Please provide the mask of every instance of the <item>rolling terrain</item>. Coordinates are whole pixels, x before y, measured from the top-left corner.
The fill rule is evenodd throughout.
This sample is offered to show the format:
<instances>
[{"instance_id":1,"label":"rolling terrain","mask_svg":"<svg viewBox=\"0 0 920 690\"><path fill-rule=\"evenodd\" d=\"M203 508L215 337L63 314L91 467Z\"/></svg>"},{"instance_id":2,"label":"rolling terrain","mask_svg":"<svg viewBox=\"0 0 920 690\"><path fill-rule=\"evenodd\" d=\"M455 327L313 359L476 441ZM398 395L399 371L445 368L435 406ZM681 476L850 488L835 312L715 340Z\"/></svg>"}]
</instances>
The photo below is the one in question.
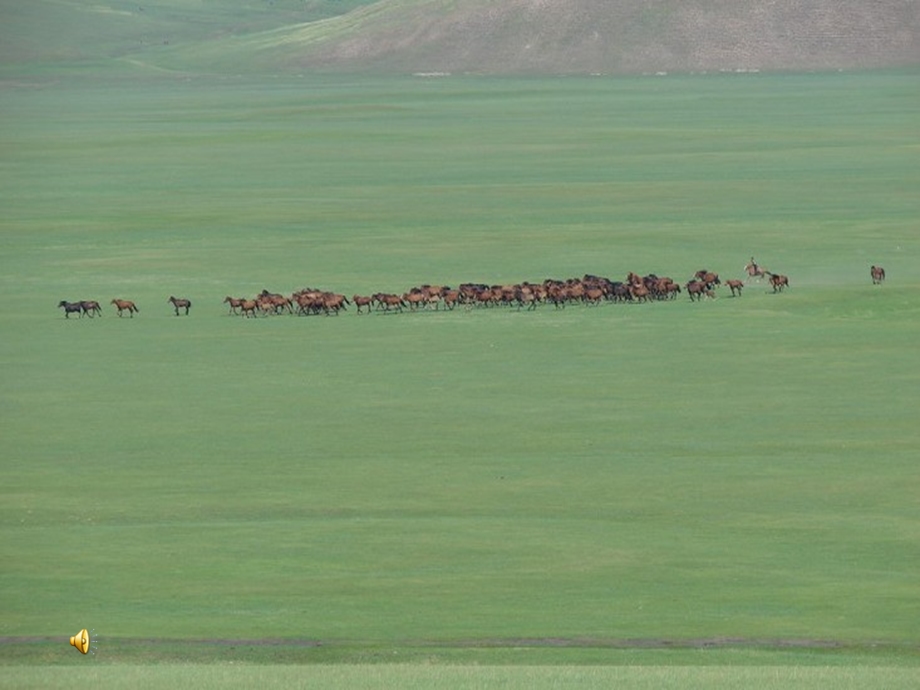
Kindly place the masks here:
<instances>
[{"instance_id":1,"label":"rolling terrain","mask_svg":"<svg viewBox=\"0 0 920 690\"><path fill-rule=\"evenodd\" d=\"M920 9L911 0L824 0L812 3L743 1L531 0L390 0L337 2L333 0L205 3L181 0L152 4L113 0L104 3L39 1L32 3L4 3L0 10L1 24L0 61L4 69L72 68L119 61L126 67L197 73L297 73L315 71L404 73L555 74L627 74L665 72L852 70L916 64L920 61Z\"/></svg>"}]
</instances>

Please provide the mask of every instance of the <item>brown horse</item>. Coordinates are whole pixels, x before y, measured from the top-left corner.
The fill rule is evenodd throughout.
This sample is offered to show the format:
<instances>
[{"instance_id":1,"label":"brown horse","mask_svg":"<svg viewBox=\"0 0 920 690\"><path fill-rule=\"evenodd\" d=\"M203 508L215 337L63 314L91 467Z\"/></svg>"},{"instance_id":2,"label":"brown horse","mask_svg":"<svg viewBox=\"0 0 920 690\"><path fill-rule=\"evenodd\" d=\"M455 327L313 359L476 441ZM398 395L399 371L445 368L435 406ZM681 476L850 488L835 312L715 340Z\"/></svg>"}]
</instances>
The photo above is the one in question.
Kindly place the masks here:
<instances>
[{"instance_id":1,"label":"brown horse","mask_svg":"<svg viewBox=\"0 0 920 690\"><path fill-rule=\"evenodd\" d=\"M765 273L768 277L774 293L781 292L789 285L788 277L784 275L771 273L767 270Z\"/></svg>"},{"instance_id":2,"label":"brown horse","mask_svg":"<svg viewBox=\"0 0 920 690\"><path fill-rule=\"evenodd\" d=\"M630 286L630 292L632 299L638 302L647 302L650 298L650 290L645 284L634 284Z\"/></svg>"},{"instance_id":3,"label":"brown horse","mask_svg":"<svg viewBox=\"0 0 920 690\"><path fill-rule=\"evenodd\" d=\"M704 296L712 298L714 295L708 284L702 280L695 279L688 282L685 287L691 301L701 301Z\"/></svg>"},{"instance_id":4,"label":"brown horse","mask_svg":"<svg viewBox=\"0 0 920 690\"><path fill-rule=\"evenodd\" d=\"M533 289L529 287L518 286L515 291L514 297L518 305L518 311L526 305L527 311L532 311L536 309L537 305L537 296Z\"/></svg>"},{"instance_id":5,"label":"brown horse","mask_svg":"<svg viewBox=\"0 0 920 690\"><path fill-rule=\"evenodd\" d=\"M101 318L102 312L100 304L94 300L85 300L80 303L83 309L83 313L88 315L92 318L97 313Z\"/></svg>"},{"instance_id":6,"label":"brown horse","mask_svg":"<svg viewBox=\"0 0 920 690\"><path fill-rule=\"evenodd\" d=\"M286 311L290 314L293 314L293 304L292 299L277 293L271 293L264 289L256 298L259 302L262 310L267 313L280 314Z\"/></svg>"},{"instance_id":7,"label":"brown horse","mask_svg":"<svg viewBox=\"0 0 920 690\"><path fill-rule=\"evenodd\" d=\"M139 311L139 310L133 301L127 300L116 299L111 300L111 304L115 305L117 309L117 314L120 318L123 314L123 311L128 311L131 318L133 318L133 314Z\"/></svg>"},{"instance_id":8,"label":"brown horse","mask_svg":"<svg viewBox=\"0 0 920 690\"><path fill-rule=\"evenodd\" d=\"M459 290L455 289L448 289L446 288L442 290L442 299L447 309L452 311L461 298L461 294Z\"/></svg>"},{"instance_id":9,"label":"brown horse","mask_svg":"<svg viewBox=\"0 0 920 690\"><path fill-rule=\"evenodd\" d=\"M331 292L324 292L322 298L322 307L326 315L338 315L341 310L347 310L347 305L351 303L345 295Z\"/></svg>"},{"instance_id":10,"label":"brown horse","mask_svg":"<svg viewBox=\"0 0 920 690\"><path fill-rule=\"evenodd\" d=\"M240 302L239 307L241 315L248 317L256 317L256 309L260 306L260 302L255 299L241 299Z\"/></svg>"},{"instance_id":11,"label":"brown horse","mask_svg":"<svg viewBox=\"0 0 920 690\"><path fill-rule=\"evenodd\" d=\"M730 279L726 281L726 285L730 288L732 297L738 296L740 298L744 285L743 281L738 279Z\"/></svg>"},{"instance_id":12,"label":"brown horse","mask_svg":"<svg viewBox=\"0 0 920 690\"><path fill-rule=\"evenodd\" d=\"M878 285L884 282L886 277L885 271L883 267L873 265L870 270L871 272L872 284Z\"/></svg>"},{"instance_id":13,"label":"brown horse","mask_svg":"<svg viewBox=\"0 0 920 690\"><path fill-rule=\"evenodd\" d=\"M173 306L175 310L175 315L179 317L179 309L185 309L185 315L189 314L190 307L192 306L190 299L181 298L177 298L171 295L168 300Z\"/></svg>"},{"instance_id":14,"label":"brown horse","mask_svg":"<svg viewBox=\"0 0 920 690\"><path fill-rule=\"evenodd\" d=\"M354 294L352 300L357 309L356 313L361 315L363 306L369 314L370 313L373 300L371 296L360 295Z\"/></svg>"},{"instance_id":15,"label":"brown horse","mask_svg":"<svg viewBox=\"0 0 920 690\"><path fill-rule=\"evenodd\" d=\"M695 273L695 278L705 284L710 291L717 285L721 285L721 282L718 274L705 269L701 269Z\"/></svg>"},{"instance_id":16,"label":"brown horse","mask_svg":"<svg viewBox=\"0 0 920 690\"><path fill-rule=\"evenodd\" d=\"M591 287L586 289L582 298L585 303L591 305L599 305L605 296L602 289L595 287Z\"/></svg>"},{"instance_id":17,"label":"brown horse","mask_svg":"<svg viewBox=\"0 0 920 690\"><path fill-rule=\"evenodd\" d=\"M59 302L58 307L64 309L65 318L69 318L69 313L77 313L81 319L84 311L82 302L70 302L63 300Z\"/></svg>"},{"instance_id":18,"label":"brown horse","mask_svg":"<svg viewBox=\"0 0 920 690\"><path fill-rule=\"evenodd\" d=\"M378 309L383 309L386 311L393 309L398 312L402 312L403 307L407 306L402 297L396 294L388 293L375 293L374 298L378 305Z\"/></svg>"},{"instance_id":19,"label":"brown horse","mask_svg":"<svg viewBox=\"0 0 920 690\"><path fill-rule=\"evenodd\" d=\"M408 292L403 294L402 297L403 302L407 304L411 312L414 311L427 302L427 296L423 293L414 289Z\"/></svg>"},{"instance_id":20,"label":"brown horse","mask_svg":"<svg viewBox=\"0 0 920 690\"><path fill-rule=\"evenodd\" d=\"M239 310L242 303L244 301L243 298L234 298L230 296L226 296L223 302L229 304L229 310L228 314L239 314Z\"/></svg>"}]
</instances>

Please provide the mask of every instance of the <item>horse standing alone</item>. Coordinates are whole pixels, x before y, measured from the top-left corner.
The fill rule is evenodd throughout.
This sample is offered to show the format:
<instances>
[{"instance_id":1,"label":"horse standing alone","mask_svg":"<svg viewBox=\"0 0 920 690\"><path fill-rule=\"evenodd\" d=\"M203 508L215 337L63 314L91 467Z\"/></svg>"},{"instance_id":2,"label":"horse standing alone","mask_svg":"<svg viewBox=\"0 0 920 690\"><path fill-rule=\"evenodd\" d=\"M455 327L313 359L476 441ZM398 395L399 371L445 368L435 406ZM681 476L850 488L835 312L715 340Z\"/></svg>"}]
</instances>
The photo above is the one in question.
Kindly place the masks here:
<instances>
[{"instance_id":1,"label":"horse standing alone","mask_svg":"<svg viewBox=\"0 0 920 690\"><path fill-rule=\"evenodd\" d=\"M183 298L177 298L171 295L168 301L173 305L175 311L175 315L179 317L179 312L180 308L184 308L186 316L187 314L188 316L191 305L191 301L187 299Z\"/></svg>"},{"instance_id":2,"label":"horse standing alone","mask_svg":"<svg viewBox=\"0 0 920 690\"><path fill-rule=\"evenodd\" d=\"M871 269L871 276L873 284L877 285L883 283L886 277L884 267L872 265L870 271Z\"/></svg>"},{"instance_id":3,"label":"horse standing alone","mask_svg":"<svg viewBox=\"0 0 920 690\"><path fill-rule=\"evenodd\" d=\"M730 279L726 281L726 285L730 288L732 296L741 296L742 291L744 284L742 280L736 279Z\"/></svg>"}]
</instances>

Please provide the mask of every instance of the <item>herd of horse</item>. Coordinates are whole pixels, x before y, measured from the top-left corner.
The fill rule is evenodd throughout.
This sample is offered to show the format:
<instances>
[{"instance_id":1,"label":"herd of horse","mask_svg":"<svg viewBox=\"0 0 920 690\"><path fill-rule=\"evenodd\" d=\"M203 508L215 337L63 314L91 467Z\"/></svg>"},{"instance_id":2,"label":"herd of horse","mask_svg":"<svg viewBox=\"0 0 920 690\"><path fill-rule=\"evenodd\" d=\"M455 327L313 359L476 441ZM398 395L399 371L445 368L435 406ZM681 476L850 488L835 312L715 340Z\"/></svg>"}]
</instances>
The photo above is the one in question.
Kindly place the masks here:
<instances>
[{"instance_id":1,"label":"herd of horse","mask_svg":"<svg viewBox=\"0 0 920 690\"><path fill-rule=\"evenodd\" d=\"M424 284L400 293L355 294L350 299L343 294L312 288L304 288L288 296L266 290L251 298L227 296L222 302L228 306L228 314L249 317L289 314L294 315L337 315L353 304L357 313L417 311L421 309L452 310L458 306L469 308L502 306L533 310L542 304L551 304L558 310L573 302L593 306L604 302L637 303L662 300L672 300L685 290L691 302L714 298L716 289L724 284L717 273L702 268L682 286L671 278L654 274L640 275L630 271L623 282L586 273L582 278L547 279L537 283L525 282L513 284L493 285L478 283L464 283L455 287ZM774 293L782 293L789 284L788 276L772 272L757 264L753 258L744 268L749 280L767 280ZM67 319L74 313L80 317L102 315L101 305L93 300L71 302L63 300L58 304ZM127 313L131 318L140 311L133 301L115 298L111 302L120 317ZM189 314L192 304L189 299L170 296L168 300L176 315ZM746 282L740 279L728 279L724 283L734 297L740 297ZM885 281L885 269L874 264L870 270L872 283L878 285Z\"/></svg>"}]
</instances>

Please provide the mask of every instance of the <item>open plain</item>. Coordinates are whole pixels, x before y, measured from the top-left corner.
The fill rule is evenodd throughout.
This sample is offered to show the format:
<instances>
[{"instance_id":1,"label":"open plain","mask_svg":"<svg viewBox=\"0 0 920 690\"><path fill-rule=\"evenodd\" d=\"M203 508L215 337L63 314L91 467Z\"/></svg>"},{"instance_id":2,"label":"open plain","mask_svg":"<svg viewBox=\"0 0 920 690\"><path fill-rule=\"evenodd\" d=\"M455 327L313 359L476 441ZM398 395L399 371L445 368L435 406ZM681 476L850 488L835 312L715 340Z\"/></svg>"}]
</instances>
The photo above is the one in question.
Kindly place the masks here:
<instances>
[{"instance_id":1,"label":"open plain","mask_svg":"<svg viewBox=\"0 0 920 690\"><path fill-rule=\"evenodd\" d=\"M920 553L917 448L920 215L916 71L864 73L740 74L596 78L248 77L87 75L3 85L0 246L2 392L0 396L0 661L4 686L305 687L913 687L917 681ZM702 267L739 279L750 256L791 281L778 295L765 282L747 281L743 296L644 303L494 308L246 319L229 315L223 297L314 286L343 293L398 292L420 284L496 283L655 273L685 282ZM98 299L104 316L64 319L59 300ZM83 626L98 634L95 656L81 657L66 641ZM116 317L112 298L135 300L134 318ZM189 316L174 315L170 294L193 300ZM885 284L869 280L873 263L887 268Z\"/></svg>"}]
</instances>

